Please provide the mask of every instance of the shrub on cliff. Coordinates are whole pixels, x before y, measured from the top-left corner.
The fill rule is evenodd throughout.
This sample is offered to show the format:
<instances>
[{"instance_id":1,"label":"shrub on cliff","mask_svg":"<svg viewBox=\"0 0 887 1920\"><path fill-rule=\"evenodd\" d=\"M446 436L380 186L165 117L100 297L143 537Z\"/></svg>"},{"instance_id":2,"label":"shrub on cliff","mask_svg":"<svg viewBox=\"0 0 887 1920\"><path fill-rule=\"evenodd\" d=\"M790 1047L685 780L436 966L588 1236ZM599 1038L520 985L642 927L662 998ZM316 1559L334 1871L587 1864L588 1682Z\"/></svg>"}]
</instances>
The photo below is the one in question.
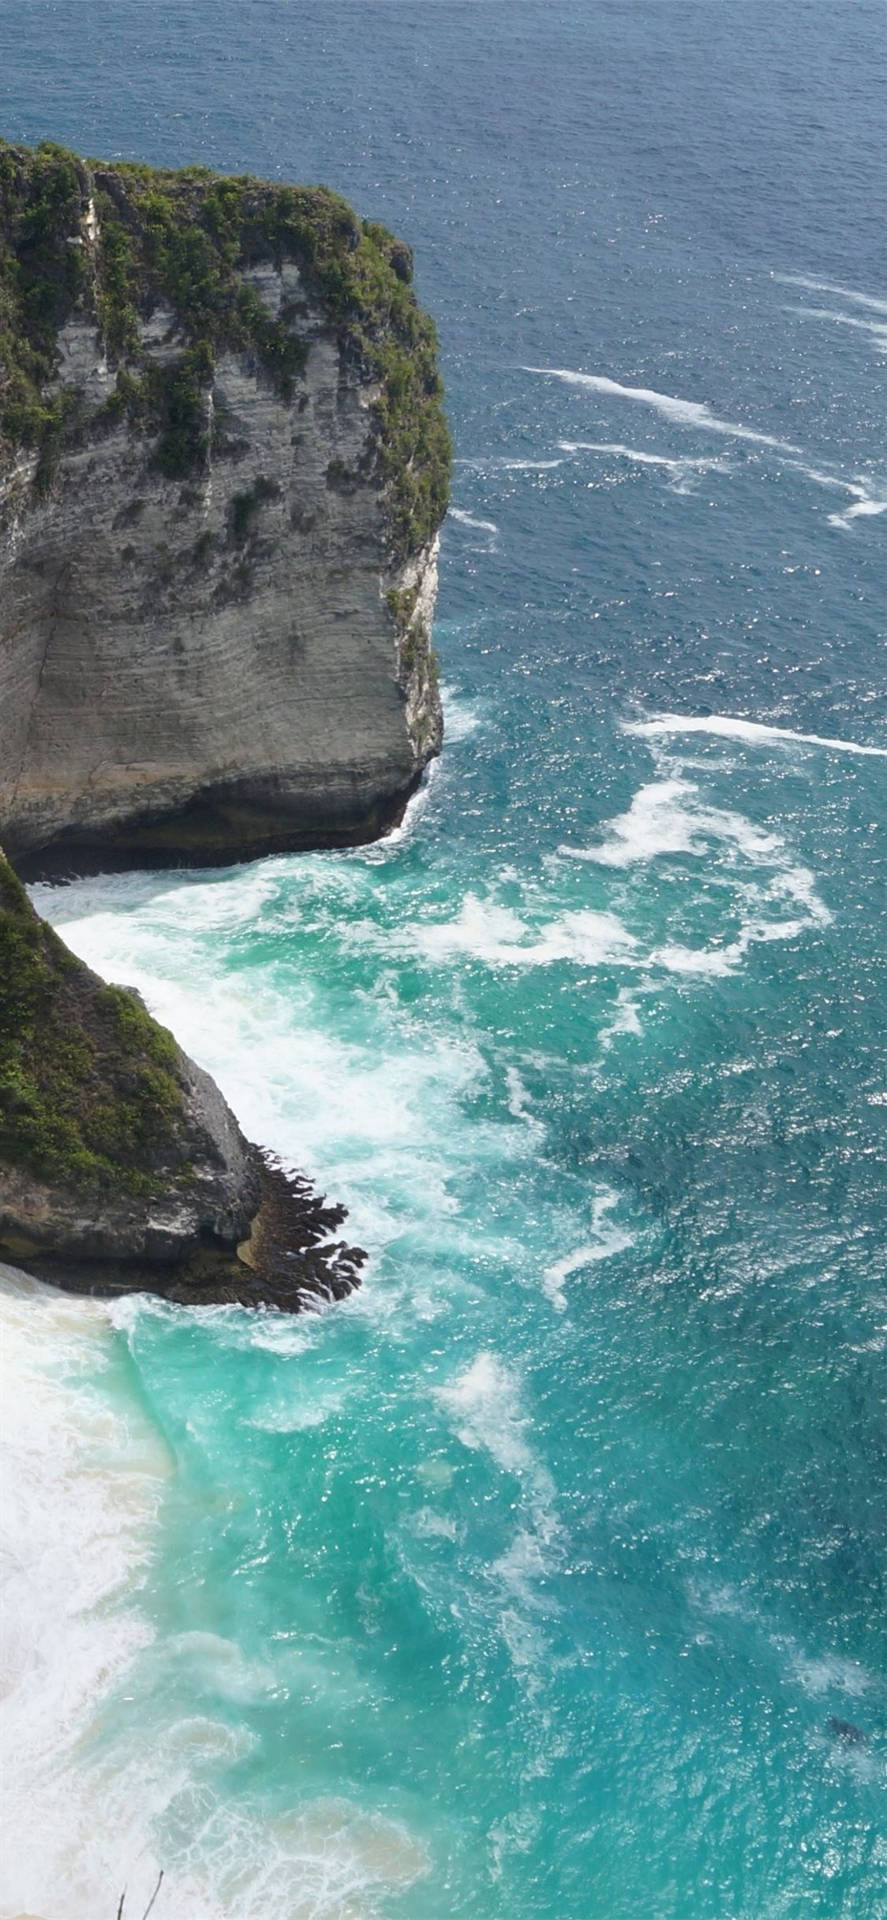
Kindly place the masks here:
<instances>
[{"instance_id":1,"label":"shrub on cliff","mask_svg":"<svg viewBox=\"0 0 887 1920\"><path fill-rule=\"evenodd\" d=\"M119 988L103 986L35 913L19 880L0 853L0 1159L50 1181L108 1185L134 1192L151 1190L153 1168L174 1155L179 1122L183 1115L183 1093L176 1074L178 1050L171 1036L150 1017L135 997Z\"/></svg>"},{"instance_id":2,"label":"shrub on cliff","mask_svg":"<svg viewBox=\"0 0 887 1920\"><path fill-rule=\"evenodd\" d=\"M100 430L104 421L125 411L132 424L155 439L155 464L171 478L201 469L207 456L206 403L219 350L241 351L285 399L293 394L307 357L294 307L272 316L245 275L260 262L295 263L306 289L322 302L343 348L379 386L376 414L379 459L387 496L392 557L400 560L432 539L447 508L451 446L443 413L435 328L414 299L411 250L375 222L362 223L344 201L326 189L275 185L249 177L223 178L197 167L173 173L130 164L85 161L49 142L32 151L0 143L0 429L8 462L20 447L39 449L38 487L50 484L53 463L69 439ZM86 417L67 390L55 388L58 331L76 310L92 316L119 377L112 401ZM171 310L179 358L150 366L141 347L139 325L160 303Z\"/></svg>"}]
</instances>

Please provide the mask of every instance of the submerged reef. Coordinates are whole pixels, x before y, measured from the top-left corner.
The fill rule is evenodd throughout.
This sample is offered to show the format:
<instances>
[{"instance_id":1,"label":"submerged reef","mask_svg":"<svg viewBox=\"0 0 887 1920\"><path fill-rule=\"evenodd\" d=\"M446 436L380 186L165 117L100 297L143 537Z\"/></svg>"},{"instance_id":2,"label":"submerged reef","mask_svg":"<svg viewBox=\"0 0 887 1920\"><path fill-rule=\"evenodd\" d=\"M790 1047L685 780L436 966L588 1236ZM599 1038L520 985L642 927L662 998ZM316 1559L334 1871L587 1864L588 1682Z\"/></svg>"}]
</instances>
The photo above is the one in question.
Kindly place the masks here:
<instances>
[{"instance_id":1,"label":"submerged reef","mask_svg":"<svg viewBox=\"0 0 887 1920\"><path fill-rule=\"evenodd\" d=\"M0 841L0 1256L64 1286L107 1294L146 1286L177 1300L298 1306L311 1296L340 1297L357 1284L365 1254L333 1238L345 1215L244 1139L220 1092L128 989L102 983L34 913L20 879L140 865L215 864L279 851L371 840L396 822L443 734L431 630L451 456L432 323L414 300L410 249L328 190L85 160L49 142L33 150L0 143Z\"/></svg>"}]
</instances>

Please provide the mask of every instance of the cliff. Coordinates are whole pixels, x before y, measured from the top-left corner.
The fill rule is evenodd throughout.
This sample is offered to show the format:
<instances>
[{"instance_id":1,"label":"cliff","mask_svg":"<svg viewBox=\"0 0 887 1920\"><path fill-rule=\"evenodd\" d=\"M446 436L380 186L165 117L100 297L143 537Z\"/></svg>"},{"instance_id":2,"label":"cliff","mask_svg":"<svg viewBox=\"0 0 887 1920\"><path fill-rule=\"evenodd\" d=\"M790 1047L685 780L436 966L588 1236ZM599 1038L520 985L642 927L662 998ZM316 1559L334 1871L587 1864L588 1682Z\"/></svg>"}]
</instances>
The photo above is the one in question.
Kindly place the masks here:
<instances>
[{"instance_id":1,"label":"cliff","mask_svg":"<svg viewBox=\"0 0 887 1920\"><path fill-rule=\"evenodd\" d=\"M410 250L326 190L86 162L52 145L29 151L0 144L0 833L9 857L24 874L167 862L216 863L278 850L352 843L374 837L396 821L442 735L432 638L438 528L446 507L450 453L431 325L410 290Z\"/></svg>"},{"instance_id":2,"label":"cliff","mask_svg":"<svg viewBox=\"0 0 887 1920\"><path fill-rule=\"evenodd\" d=\"M296 1309L308 1295L340 1297L356 1286L363 1253L329 1240L345 1213L314 1198L305 1183L287 1176L247 1143L214 1083L181 1052L170 1034L149 1016L136 995L98 980L37 916L16 876L0 852L0 1255L66 1287L112 1294L144 1286L190 1303L229 1301Z\"/></svg>"},{"instance_id":3,"label":"cliff","mask_svg":"<svg viewBox=\"0 0 887 1920\"><path fill-rule=\"evenodd\" d=\"M338 1298L357 1284L363 1253L331 1238L345 1216L247 1142L218 1091L131 993L93 976L36 916L15 873L174 862L206 863L373 838L396 820L442 735L432 636L438 528L446 507L450 458L432 326L413 299L410 250L327 191L84 161L50 144L33 152L0 144L0 834L9 858L0 853L0 1253L43 1278L102 1294L146 1286L176 1299L298 1307L311 1294Z\"/></svg>"}]
</instances>

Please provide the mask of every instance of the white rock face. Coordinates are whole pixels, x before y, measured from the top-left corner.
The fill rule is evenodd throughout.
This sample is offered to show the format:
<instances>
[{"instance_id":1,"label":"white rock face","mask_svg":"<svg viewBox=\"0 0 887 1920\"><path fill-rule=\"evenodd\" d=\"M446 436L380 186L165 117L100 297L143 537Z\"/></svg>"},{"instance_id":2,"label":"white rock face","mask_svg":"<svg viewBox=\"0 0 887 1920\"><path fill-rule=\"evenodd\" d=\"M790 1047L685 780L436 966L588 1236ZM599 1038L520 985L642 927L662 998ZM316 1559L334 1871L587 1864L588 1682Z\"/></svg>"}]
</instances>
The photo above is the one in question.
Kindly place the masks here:
<instances>
[{"instance_id":1,"label":"white rock face","mask_svg":"<svg viewBox=\"0 0 887 1920\"><path fill-rule=\"evenodd\" d=\"M153 443L122 420L63 456L43 499L33 493L34 461L23 461L0 485L0 827L8 855L26 871L183 859L213 863L290 847L332 845L372 838L396 820L426 761L440 747L440 711L427 643L436 587L436 542L398 571L387 563L384 497L374 437L373 389L344 358L320 311L309 307L295 266L252 268L251 281L271 314L292 311L309 346L306 369L287 404L246 354L221 356L207 401L208 469L190 481L169 480L152 465ZM93 323L71 320L59 340L59 380L96 406L113 391L115 377ZM143 326L143 350L164 363L180 350L170 313L158 307ZM408 633L399 636L389 594L416 589Z\"/></svg>"}]
</instances>

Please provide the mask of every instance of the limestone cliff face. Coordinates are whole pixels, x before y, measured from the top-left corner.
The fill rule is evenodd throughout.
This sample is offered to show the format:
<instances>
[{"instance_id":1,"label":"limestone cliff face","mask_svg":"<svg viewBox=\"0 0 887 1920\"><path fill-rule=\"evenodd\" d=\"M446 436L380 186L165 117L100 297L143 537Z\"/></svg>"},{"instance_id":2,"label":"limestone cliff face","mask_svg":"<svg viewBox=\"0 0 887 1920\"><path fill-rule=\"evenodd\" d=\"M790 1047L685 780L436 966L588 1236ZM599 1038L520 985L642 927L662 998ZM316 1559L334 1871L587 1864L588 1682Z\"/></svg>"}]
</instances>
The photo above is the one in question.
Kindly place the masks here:
<instances>
[{"instance_id":1,"label":"limestone cliff face","mask_svg":"<svg viewBox=\"0 0 887 1920\"><path fill-rule=\"evenodd\" d=\"M0 834L20 872L168 861L206 862L372 838L396 819L442 734L430 629L436 585L437 528L446 504L448 456L431 328L412 298L408 252L381 229L362 225L335 196L240 181L87 166L54 149L35 155L0 149L7 333L12 395L0 415Z\"/></svg>"}]
</instances>

